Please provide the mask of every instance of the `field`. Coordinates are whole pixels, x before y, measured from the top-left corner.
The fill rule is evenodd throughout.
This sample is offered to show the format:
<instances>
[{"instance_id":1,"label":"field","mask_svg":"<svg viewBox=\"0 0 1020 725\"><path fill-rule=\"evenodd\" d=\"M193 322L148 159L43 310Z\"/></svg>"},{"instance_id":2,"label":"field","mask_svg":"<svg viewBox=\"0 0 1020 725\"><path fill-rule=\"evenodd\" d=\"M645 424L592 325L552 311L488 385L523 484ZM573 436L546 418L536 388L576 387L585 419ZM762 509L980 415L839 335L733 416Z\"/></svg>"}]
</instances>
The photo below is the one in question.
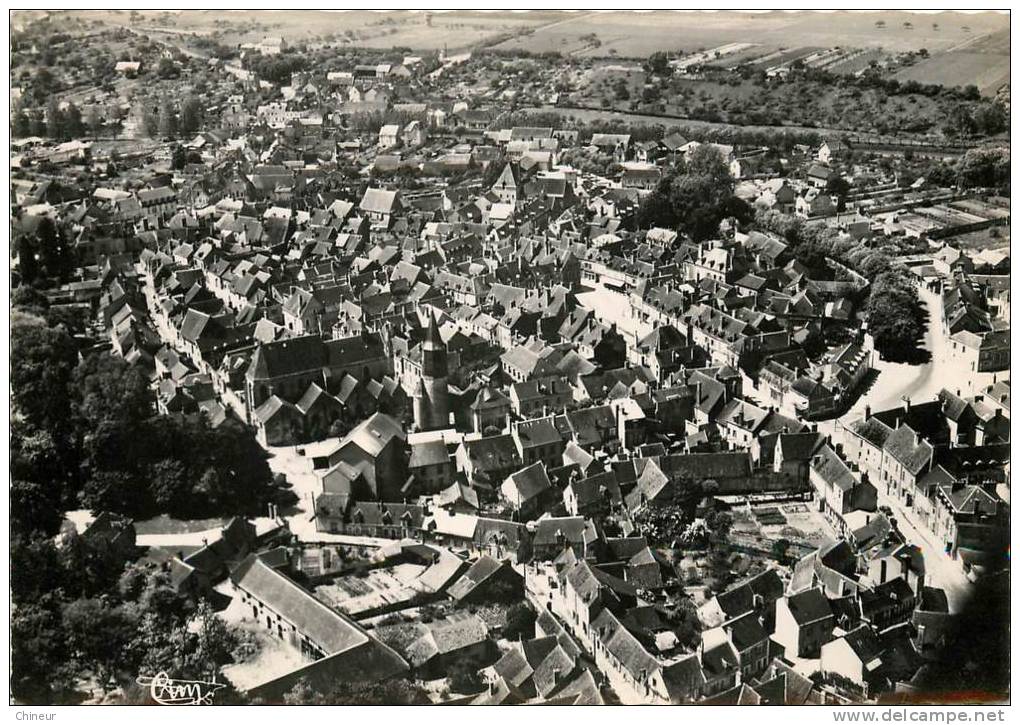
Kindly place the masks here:
<instances>
[{"instance_id":1,"label":"field","mask_svg":"<svg viewBox=\"0 0 1020 725\"><path fill-rule=\"evenodd\" d=\"M279 36L292 43L310 42L333 35L357 47L384 48L402 46L425 51L447 48L451 51L467 48L528 28L552 22L561 16L544 12L526 13L456 11L452 12L340 11L305 10L296 12L261 10L233 10L218 12L186 10L170 13L144 10L140 27L150 30L203 35L218 33L217 38L228 45L256 41L267 35ZM130 26L128 11L63 11L88 20L98 19L105 22ZM23 22L26 15L16 16L16 22Z\"/></svg>"},{"instance_id":2,"label":"field","mask_svg":"<svg viewBox=\"0 0 1020 725\"><path fill-rule=\"evenodd\" d=\"M948 51L934 54L928 59L900 71L895 76L899 81L912 80L924 83L938 83L949 86L976 85L983 94L992 95L1002 86L1010 82L1009 30L980 37L971 42L960 44Z\"/></svg>"},{"instance_id":3,"label":"field","mask_svg":"<svg viewBox=\"0 0 1020 725\"><path fill-rule=\"evenodd\" d=\"M864 52L853 57L841 60L826 67L826 70L833 73L848 75L853 74L868 67L871 61L880 61L886 55L881 49L875 49Z\"/></svg>"},{"instance_id":4,"label":"field","mask_svg":"<svg viewBox=\"0 0 1020 725\"><path fill-rule=\"evenodd\" d=\"M1000 14L984 13L963 15L956 13L924 14L897 12L802 12L798 13L682 12L657 11L581 13L538 29L531 35L506 41L496 47L525 49L536 52L562 50L578 44L579 39L594 33L602 43L597 49L582 51L585 55L644 57L655 51L693 52L732 42L748 41L781 47L796 45L826 47L881 47L888 51L897 52L926 48L931 52L948 49L984 34L1009 30L1009 16ZM885 27L875 26L883 20Z\"/></svg>"}]
</instances>

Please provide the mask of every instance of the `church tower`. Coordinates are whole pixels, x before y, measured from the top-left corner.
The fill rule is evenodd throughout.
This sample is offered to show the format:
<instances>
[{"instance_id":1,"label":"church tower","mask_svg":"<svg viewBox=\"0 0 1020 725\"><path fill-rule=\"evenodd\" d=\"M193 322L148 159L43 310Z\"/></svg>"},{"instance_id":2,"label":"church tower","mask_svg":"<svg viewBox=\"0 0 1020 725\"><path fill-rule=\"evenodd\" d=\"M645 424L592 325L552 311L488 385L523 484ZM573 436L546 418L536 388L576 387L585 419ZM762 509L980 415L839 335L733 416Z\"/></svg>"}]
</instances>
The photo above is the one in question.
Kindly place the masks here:
<instances>
[{"instance_id":1,"label":"church tower","mask_svg":"<svg viewBox=\"0 0 1020 725\"><path fill-rule=\"evenodd\" d=\"M449 424L449 398L447 377L448 371L446 346L440 335L435 318L430 311L428 329L421 347L422 353L422 362L421 375L415 390L413 407L415 424L418 430L432 430L446 428Z\"/></svg>"}]
</instances>

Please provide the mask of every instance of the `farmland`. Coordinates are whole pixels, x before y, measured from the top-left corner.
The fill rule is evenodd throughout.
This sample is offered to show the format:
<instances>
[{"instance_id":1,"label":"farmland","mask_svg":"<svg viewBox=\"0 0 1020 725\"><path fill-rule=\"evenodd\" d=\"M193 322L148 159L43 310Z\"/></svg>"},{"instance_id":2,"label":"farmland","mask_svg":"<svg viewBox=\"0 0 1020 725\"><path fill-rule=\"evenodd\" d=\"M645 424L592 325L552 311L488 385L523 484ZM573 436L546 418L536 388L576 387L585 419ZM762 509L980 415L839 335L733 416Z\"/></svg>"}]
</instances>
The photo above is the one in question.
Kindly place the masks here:
<instances>
[{"instance_id":1,"label":"farmland","mask_svg":"<svg viewBox=\"0 0 1020 725\"><path fill-rule=\"evenodd\" d=\"M961 44L946 52L934 54L929 58L897 73L895 77L900 81L913 80L924 83L938 83L949 86L974 84L983 94L991 95L1010 81L1009 31L1002 31L978 38L973 42Z\"/></svg>"},{"instance_id":2,"label":"farmland","mask_svg":"<svg viewBox=\"0 0 1020 725\"><path fill-rule=\"evenodd\" d=\"M309 11L295 13L261 10L238 10L212 14L192 9L173 13L144 11L141 25L150 30L155 29L185 34L212 35L225 44L232 45L256 41L267 35L281 36L289 43L312 42L332 37L338 42L358 47L375 48L407 47L416 50L437 50L446 47L451 51L470 47L530 28L553 22L560 15L547 13L471 12L466 11L448 12ZM75 14L85 19L130 26L127 11L83 11Z\"/></svg>"},{"instance_id":3,"label":"farmland","mask_svg":"<svg viewBox=\"0 0 1020 725\"><path fill-rule=\"evenodd\" d=\"M986 13L965 15L952 13L927 15L883 12L884 26L876 26L876 15L869 13L839 12L783 13L745 13L731 12L697 13L697 23L692 12L659 12L613 12L581 14L538 29L531 35L506 41L496 47L524 49L535 52L564 50L578 44L578 39L595 34L600 42L599 48L582 51L584 55L643 57L657 51L694 51L728 43L748 40L777 47L790 47L789 37L797 37L800 45L824 47L880 47L893 52L914 51L925 48L932 52L951 48L978 36L1008 29L1009 16Z\"/></svg>"}]
</instances>

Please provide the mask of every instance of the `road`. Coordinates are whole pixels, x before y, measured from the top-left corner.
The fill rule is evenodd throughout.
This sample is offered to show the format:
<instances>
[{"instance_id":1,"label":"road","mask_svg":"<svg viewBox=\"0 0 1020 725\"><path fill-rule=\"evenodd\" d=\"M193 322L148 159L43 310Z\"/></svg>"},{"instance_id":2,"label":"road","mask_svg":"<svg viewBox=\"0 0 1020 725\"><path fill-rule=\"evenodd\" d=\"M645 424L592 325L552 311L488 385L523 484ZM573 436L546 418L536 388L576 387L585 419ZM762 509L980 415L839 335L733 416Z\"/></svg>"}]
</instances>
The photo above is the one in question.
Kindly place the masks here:
<instances>
[{"instance_id":1,"label":"road","mask_svg":"<svg viewBox=\"0 0 1020 725\"><path fill-rule=\"evenodd\" d=\"M876 381L838 421L844 424L862 416L867 405L876 411L902 406L904 396L915 402L924 402L933 399L943 387L958 390L965 396L976 392L1000 376L989 373L975 373L947 355L949 342L941 324L941 298L923 289L920 294L929 311L929 323L922 346L932 355L929 362L919 365L873 360L873 367L879 372ZM945 590L952 612L961 611L973 589L960 564L945 555L942 546L897 499L886 494L884 487L878 486L878 504L892 510L905 540L920 547L924 556L928 582ZM844 443L843 428L835 425L835 420L819 422L819 430L832 435L835 443Z\"/></svg>"},{"instance_id":2,"label":"road","mask_svg":"<svg viewBox=\"0 0 1020 725\"><path fill-rule=\"evenodd\" d=\"M929 362L919 365L889 362L876 358L872 363L878 375L872 384L839 420L845 424L864 415L866 405L877 411L901 406L905 396L916 402L930 401L944 386L959 390L965 395L972 394L998 376L991 374L975 374L946 355L948 341L941 324L941 301L938 295L923 291L920 296L929 309L929 324L924 336L923 346L931 355ZM945 589L952 612L960 611L973 588L958 563L945 556L940 545L925 527L915 524L912 514L879 489L879 505L890 507L906 540L921 547L924 554L929 583ZM614 323L627 336L642 336L653 330L652 326L634 319L626 296L601 287L577 294L579 302L594 311L597 318L605 324ZM833 436L833 442L842 443L843 430L834 420L818 422L819 431Z\"/></svg>"}]
</instances>

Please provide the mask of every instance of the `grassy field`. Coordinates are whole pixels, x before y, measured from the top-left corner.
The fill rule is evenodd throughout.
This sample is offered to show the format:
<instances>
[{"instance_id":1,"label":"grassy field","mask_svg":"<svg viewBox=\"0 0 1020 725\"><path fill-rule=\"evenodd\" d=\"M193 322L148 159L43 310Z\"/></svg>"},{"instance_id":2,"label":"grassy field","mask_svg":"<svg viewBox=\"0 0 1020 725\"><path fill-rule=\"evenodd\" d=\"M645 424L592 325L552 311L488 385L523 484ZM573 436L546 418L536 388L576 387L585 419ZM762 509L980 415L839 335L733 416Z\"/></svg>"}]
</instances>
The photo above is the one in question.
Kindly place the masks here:
<instances>
[{"instance_id":1,"label":"grassy field","mask_svg":"<svg viewBox=\"0 0 1020 725\"><path fill-rule=\"evenodd\" d=\"M538 29L530 36L510 40L496 47L525 49L538 52L556 50L577 43L579 38L594 33L602 43L600 47L585 54L642 57L656 51L698 51L730 42L748 41L782 47L797 45L827 47L879 47L896 52L926 48L930 51L943 50L968 41L972 37L1009 29L1009 19L1007 15L986 13L964 15L957 13L924 14L897 12L780 12L758 13L718 12L627 12L579 13L562 21ZM875 26L878 21L885 21L885 27Z\"/></svg>"}]
</instances>

